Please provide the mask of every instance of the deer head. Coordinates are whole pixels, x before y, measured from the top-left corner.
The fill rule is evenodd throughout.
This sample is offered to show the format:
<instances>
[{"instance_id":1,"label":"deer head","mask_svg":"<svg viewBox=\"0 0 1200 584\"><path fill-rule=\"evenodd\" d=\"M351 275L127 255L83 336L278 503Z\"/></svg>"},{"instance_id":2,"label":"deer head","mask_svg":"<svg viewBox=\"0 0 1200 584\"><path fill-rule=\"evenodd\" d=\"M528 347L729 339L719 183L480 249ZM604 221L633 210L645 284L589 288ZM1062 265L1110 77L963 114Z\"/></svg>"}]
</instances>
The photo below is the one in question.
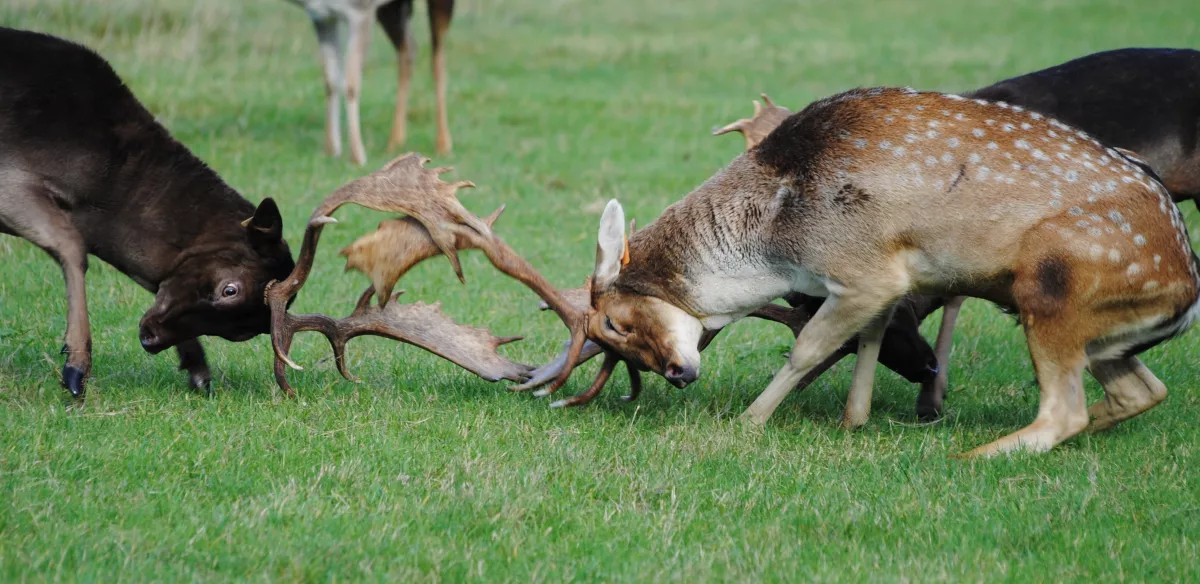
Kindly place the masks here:
<instances>
[{"instance_id":1,"label":"deer head","mask_svg":"<svg viewBox=\"0 0 1200 584\"><path fill-rule=\"evenodd\" d=\"M219 336L231 341L243 341L270 331L270 311L262 301L267 282L285 275L295 267L287 244L282 238L282 219L274 201L268 198L263 200L253 215L239 226L232 222L228 227L228 237L218 245L197 246L185 252L163 280L158 283L153 306L144 314L139 323L139 336L143 349L153 354L199 336Z\"/></svg>"},{"instance_id":2,"label":"deer head","mask_svg":"<svg viewBox=\"0 0 1200 584\"><path fill-rule=\"evenodd\" d=\"M446 255L460 280L465 281L457 254L460 249L480 248L497 269L527 285L563 319L580 349L583 345L585 318L567 299L490 229L501 210L492 214L486 221L470 213L456 200L457 189L474 186L470 181L444 182L438 176L452 169L424 167L428 159L411 152L392 161L375 173L348 183L326 198L310 216L295 268L287 279L269 285L265 296L272 312L272 344L276 356L275 373L277 382L287 395L295 394L286 379L286 366L300 369L287 355L294 333L311 329L323 333L331 343L339 370L346 379L353 379L345 368L344 349L347 340L362 335L382 336L421 347L490 380L506 379L518 382L528 380L531 367L510 361L495 351L501 345L518 339L492 336L487 330L455 324L434 305L398 303L391 291L398 279L420 261L436 255ZM336 222L330 214L347 202L380 211L405 213L409 217L381 223L377 231L361 238L341 252L347 257L347 268L367 272L374 284L361 295L353 314L340 320L320 314L289 315L286 306L307 280L323 226ZM578 349L566 361L572 368L578 357ZM378 297L378 303L372 306L371 297Z\"/></svg>"},{"instance_id":3,"label":"deer head","mask_svg":"<svg viewBox=\"0 0 1200 584\"><path fill-rule=\"evenodd\" d=\"M688 351L687 359L672 359L660 353L662 348L649 342L651 331L669 331L689 322L680 310L655 298L643 297L634 302L618 302L623 293L610 287L628 258L627 238L623 235L623 212L615 200L606 207L599 234L596 271L584 286L564 291L564 295L578 310L588 312L588 338L581 349L580 364L603 352L608 354L596 382L580 396L553 402L552 407L587 404L600 391L616 363L627 357L626 363L631 376L631 392L624 399L635 399L641 388L639 369L658 371L679 388L694 380L699 360ZM792 113L784 107L775 105L766 94L762 94L763 103L754 100L755 111L752 117L738 120L713 131L714 136L736 131L744 134L747 150L752 149ZM748 316L786 324L795 336L812 316L801 306L786 307L768 303ZM511 388L517 392L540 387L563 376L569 350L569 344L558 357L533 371L528 382ZM696 352L703 351L721 330L702 330ZM694 332L694 322L683 326L690 337ZM542 389L535 392L538 397L549 394L552 390ZM630 222L630 235L634 230L634 223ZM607 350L600 343L618 351ZM636 328L621 323L637 324ZM618 255L621 261L613 261Z\"/></svg>"}]
</instances>

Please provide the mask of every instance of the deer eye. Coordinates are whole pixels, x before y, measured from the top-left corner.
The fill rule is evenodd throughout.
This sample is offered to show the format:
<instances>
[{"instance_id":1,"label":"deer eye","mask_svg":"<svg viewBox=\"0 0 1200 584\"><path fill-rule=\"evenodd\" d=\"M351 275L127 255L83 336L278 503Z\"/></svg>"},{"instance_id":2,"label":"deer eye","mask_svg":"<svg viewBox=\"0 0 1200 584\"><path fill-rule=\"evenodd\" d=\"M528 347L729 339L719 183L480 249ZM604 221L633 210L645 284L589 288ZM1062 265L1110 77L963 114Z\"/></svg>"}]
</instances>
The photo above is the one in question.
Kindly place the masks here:
<instances>
[{"instance_id":1,"label":"deer eye","mask_svg":"<svg viewBox=\"0 0 1200 584\"><path fill-rule=\"evenodd\" d=\"M237 296L240 290L237 284L229 283L224 286L221 292L221 296L224 298L231 298Z\"/></svg>"},{"instance_id":2,"label":"deer eye","mask_svg":"<svg viewBox=\"0 0 1200 584\"><path fill-rule=\"evenodd\" d=\"M605 316L604 322L606 329L617 334L621 336L626 336L627 333L623 332L615 327L609 317Z\"/></svg>"}]
</instances>

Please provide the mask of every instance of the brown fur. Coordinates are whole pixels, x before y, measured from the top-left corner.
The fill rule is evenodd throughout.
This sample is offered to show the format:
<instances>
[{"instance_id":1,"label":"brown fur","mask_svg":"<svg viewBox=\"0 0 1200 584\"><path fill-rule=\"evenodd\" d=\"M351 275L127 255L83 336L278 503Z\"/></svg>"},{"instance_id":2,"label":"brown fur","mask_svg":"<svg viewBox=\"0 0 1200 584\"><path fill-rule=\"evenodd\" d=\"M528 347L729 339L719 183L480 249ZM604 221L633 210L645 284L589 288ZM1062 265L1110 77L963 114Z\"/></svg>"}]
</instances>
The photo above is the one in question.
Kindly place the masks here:
<instances>
[{"instance_id":1,"label":"brown fur","mask_svg":"<svg viewBox=\"0 0 1200 584\"><path fill-rule=\"evenodd\" d=\"M1128 372L1137 369L1129 350L1178 334L1193 318L1200 284L1181 218L1162 185L1131 161L1071 127L1018 108L938 94L891 89L849 91L815 103L787 119L778 129L630 239L630 263L610 285L595 291L591 329L609 349L661 373L674 361L666 323L647 308L663 301L708 324L742 317L784 291L815 292L823 286L829 298L801 333L789 362L746 414L764 422L795 383L853 334L868 328L905 294L969 295L992 300L1019 312L1043 390L1041 414L1032 426L974 452L985 455L1017 448L1044 450L1080 431L1087 422L1079 374L1090 358ZM870 195L850 209L844 204L845 186ZM603 333L607 319L624 335Z\"/></svg>"},{"instance_id":2,"label":"brown fur","mask_svg":"<svg viewBox=\"0 0 1200 584\"><path fill-rule=\"evenodd\" d=\"M211 378L198 337L215 335L239 342L268 331L269 312L262 300L267 281L287 274L293 267L292 257L282 236L282 221L275 203L267 198L257 208L222 181L218 175L169 134L137 100L103 58L81 46L47 35L0 27L0 232L23 237L46 251L62 266L67 286L67 324L63 383L75 396L82 396L92 359L84 280L90 254L112 265L156 296L154 304L141 319L139 334L143 348L153 353L175 346L194 387L206 387Z\"/></svg>"}]
</instances>

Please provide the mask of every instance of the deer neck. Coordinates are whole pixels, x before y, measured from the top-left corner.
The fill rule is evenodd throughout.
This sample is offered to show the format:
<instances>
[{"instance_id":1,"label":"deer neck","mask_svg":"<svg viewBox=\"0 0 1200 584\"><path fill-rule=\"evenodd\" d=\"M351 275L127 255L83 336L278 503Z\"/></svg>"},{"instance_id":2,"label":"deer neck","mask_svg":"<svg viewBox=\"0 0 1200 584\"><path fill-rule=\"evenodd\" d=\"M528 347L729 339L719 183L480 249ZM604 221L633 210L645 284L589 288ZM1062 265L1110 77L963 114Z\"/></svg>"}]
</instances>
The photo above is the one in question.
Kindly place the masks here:
<instances>
[{"instance_id":1,"label":"deer neck","mask_svg":"<svg viewBox=\"0 0 1200 584\"><path fill-rule=\"evenodd\" d=\"M125 163L114 172L113 196L102 204L78 211L77 226L85 232L91 252L128 275L143 287L153 292L185 255L228 247L245 239L239 222L253 215L255 207L230 187L208 166L172 137L153 118L120 132Z\"/></svg>"},{"instance_id":2,"label":"deer neck","mask_svg":"<svg viewBox=\"0 0 1200 584\"><path fill-rule=\"evenodd\" d=\"M615 284L630 292L657 297L682 309L698 319L708 329L717 329L796 289L819 294L823 290L809 273L798 273L795 265L781 260L771 244L780 209L777 197L781 187L778 177L754 161L749 155L744 154L680 201L668 207L656 221L634 235L629 241L630 261Z\"/></svg>"}]
</instances>

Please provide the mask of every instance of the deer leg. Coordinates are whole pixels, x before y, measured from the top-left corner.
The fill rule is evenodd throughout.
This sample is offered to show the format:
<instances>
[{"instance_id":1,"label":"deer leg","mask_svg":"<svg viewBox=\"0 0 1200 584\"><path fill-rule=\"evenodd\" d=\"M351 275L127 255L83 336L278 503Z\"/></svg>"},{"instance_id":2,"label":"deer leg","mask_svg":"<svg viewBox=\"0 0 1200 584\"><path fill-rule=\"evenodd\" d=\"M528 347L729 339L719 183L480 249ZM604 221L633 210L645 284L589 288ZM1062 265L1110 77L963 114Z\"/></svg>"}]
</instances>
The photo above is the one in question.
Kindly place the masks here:
<instances>
[{"instance_id":1,"label":"deer leg","mask_svg":"<svg viewBox=\"0 0 1200 584\"><path fill-rule=\"evenodd\" d=\"M407 1L395 1L384 4L377 9L376 17L396 51L398 62L398 84L393 123L388 145L390 151L402 147L406 141L407 111L415 50L416 46L409 25L412 13L412 3Z\"/></svg>"},{"instance_id":2,"label":"deer leg","mask_svg":"<svg viewBox=\"0 0 1200 584\"><path fill-rule=\"evenodd\" d=\"M893 294L874 294L830 295L800 332L788 361L772 380L768 386L742 415L744 420L760 424L765 422L783 400L803 378L856 333L865 328L900 297L902 291Z\"/></svg>"},{"instance_id":3,"label":"deer leg","mask_svg":"<svg viewBox=\"0 0 1200 584\"><path fill-rule=\"evenodd\" d=\"M1088 415L1083 388L1082 373L1087 361L1082 343L1073 342L1070 333L1074 328L1062 319L1043 319L1030 315L1022 315L1025 326L1030 351L1041 390L1038 415L1032 424L1005 437L967 452L965 457L988 456L1021 450L1032 452L1044 452L1084 430L1088 423Z\"/></svg>"},{"instance_id":4,"label":"deer leg","mask_svg":"<svg viewBox=\"0 0 1200 584\"><path fill-rule=\"evenodd\" d=\"M67 356L62 372L62 385L76 398L84 397L86 380L90 374L92 345L87 310L85 276L88 265L87 250L81 235L74 227L66 213L54 202L52 194L39 187L28 185L11 185L4 189L8 195L0 198L0 213L9 231L33 243L51 255L61 266L66 284L68 313L65 340L62 350Z\"/></svg>"},{"instance_id":5,"label":"deer leg","mask_svg":"<svg viewBox=\"0 0 1200 584\"><path fill-rule=\"evenodd\" d=\"M452 149L452 143L448 124L446 102L446 84L445 59L443 50L444 42L444 37L450 25L453 7L453 0L429 0L429 12L432 41L432 63L436 94L437 122L437 133L436 150L439 155L449 154Z\"/></svg>"},{"instance_id":6,"label":"deer leg","mask_svg":"<svg viewBox=\"0 0 1200 584\"><path fill-rule=\"evenodd\" d=\"M916 411L919 419L925 421L933 421L940 417L948 384L949 356L953 339L953 330L960 310L965 297L959 296L949 299L943 307L942 317L936 342L935 350L938 366L938 370L934 379L922 384L917 400Z\"/></svg>"},{"instance_id":7,"label":"deer leg","mask_svg":"<svg viewBox=\"0 0 1200 584\"><path fill-rule=\"evenodd\" d=\"M326 115L325 151L331 156L336 157L341 154L341 141L339 101L345 90L345 82L341 64L345 50L345 43L338 20L334 18L313 21L318 39L325 83Z\"/></svg>"},{"instance_id":8,"label":"deer leg","mask_svg":"<svg viewBox=\"0 0 1200 584\"><path fill-rule=\"evenodd\" d=\"M355 12L350 15L348 26L349 31L348 50L346 61L346 107L351 159L354 164L362 167L366 162L366 154L362 138L359 105L362 83L362 77L366 51L369 39L371 21L363 14Z\"/></svg>"},{"instance_id":9,"label":"deer leg","mask_svg":"<svg viewBox=\"0 0 1200 584\"><path fill-rule=\"evenodd\" d=\"M894 309L893 307L886 310L872 321L860 334L855 368L845 410L841 424L843 428L850 429L864 425L868 420L875 373L882 339Z\"/></svg>"},{"instance_id":10,"label":"deer leg","mask_svg":"<svg viewBox=\"0 0 1200 584\"><path fill-rule=\"evenodd\" d=\"M206 362L204 350L198 338L180 342L176 347L180 362L179 369L187 371L189 376L189 384L193 389L200 390L206 393L211 393L211 373Z\"/></svg>"},{"instance_id":11,"label":"deer leg","mask_svg":"<svg viewBox=\"0 0 1200 584\"><path fill-rule=\"evenodd\" d=\"M1088 429L1094 431L1106 430L1118 423L1148 410L1165 400L1167 393L1165 385L1136 358L1130 357L1125 359L1092 363L1090 370L1103 387L1105 392L1105 397L1088 408L1088 415L1092 420Z\"/></svg>"}]
</instances>

